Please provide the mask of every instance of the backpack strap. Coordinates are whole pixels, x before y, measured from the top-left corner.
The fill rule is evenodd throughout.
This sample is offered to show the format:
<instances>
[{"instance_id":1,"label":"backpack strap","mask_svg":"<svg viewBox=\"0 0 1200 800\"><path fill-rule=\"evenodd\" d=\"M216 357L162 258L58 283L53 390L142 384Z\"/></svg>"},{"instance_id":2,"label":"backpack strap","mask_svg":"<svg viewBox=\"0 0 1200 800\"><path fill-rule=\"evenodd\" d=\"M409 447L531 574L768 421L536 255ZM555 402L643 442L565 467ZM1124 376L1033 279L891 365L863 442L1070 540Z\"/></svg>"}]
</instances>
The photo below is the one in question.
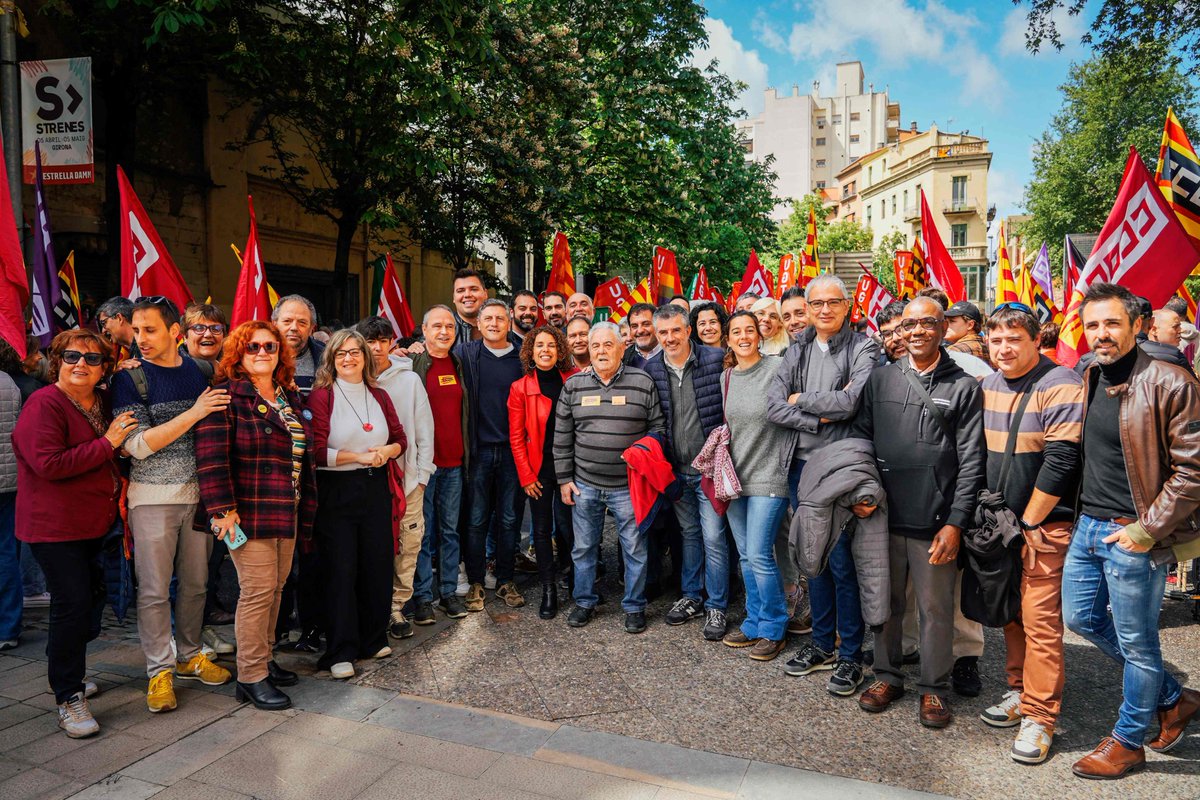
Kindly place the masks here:
<instances>
[{"instance_id":1,"label":"backpack strap","mask_svg":"<svg viewBox=\"0 0 1200 800\"><path fill-rule=\"evenodd\" d=\"M1014 413L1010 426L1008 438L998 477L997 489L1003 494L1006 484L1019 433L1020 424L1027 406L1035 392L1038 382L1054 368L1054 363L1039 364L1033 371L1028 389L1023 393Z\"/></svg>"},{"instance_id":2,"label":"backpack strap","mask_svg":"<svg viewBox=\"0 0 1200 800\"><path fill-rule=\"evenodd\" d=\"M915 391L927 410L936 421L949 441L955 442L956 438L953 431L941 410L936 404L926 388L917 377L914 370L901 368L901 372Z\"/></svg>"},{"instance_id":3,"label":"backpack strap","mask_svg":"<svg viewBox=\"0 0 1200 800\"><path fill-rule=\"evenodd\" d=\"M148 380L145 371L139 366L126 370L135 387L140 397L143 404L149 407L149 391Z\"/></svg>"}]
</instances>

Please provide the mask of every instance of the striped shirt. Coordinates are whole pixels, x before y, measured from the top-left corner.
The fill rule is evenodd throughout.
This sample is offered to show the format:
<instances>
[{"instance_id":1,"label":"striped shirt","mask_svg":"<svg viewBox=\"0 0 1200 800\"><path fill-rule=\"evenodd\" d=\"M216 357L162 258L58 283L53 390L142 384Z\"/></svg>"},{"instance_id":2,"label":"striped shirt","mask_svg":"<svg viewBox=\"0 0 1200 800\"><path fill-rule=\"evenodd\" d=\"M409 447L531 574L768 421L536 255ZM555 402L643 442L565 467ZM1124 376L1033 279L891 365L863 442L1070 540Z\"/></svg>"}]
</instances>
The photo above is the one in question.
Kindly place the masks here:
<instances>
[{"instance_id":1,"label":"striped shirt","mask_svg":"<svg viewBox=\"0 0 1200 800\"><path fill-rule=\"evenodd\" d=\"M277 389L276 402L273 404L280 417L287 427L292 441L292 481L299 497L300 478L302 473L303 459L307 444L306 437L303 426L288 402L287 398L282 388Z\"/></svg>"},{"instance_id":2,"label":"striped shirt","mask_svg":"<svg viewBox=\"0 0 1200 800\"><path fill-rule=\"evenodd\" d=\"M665 426L656 386L650 375L640 369L623 366L606 386L592 371L574 375L566 381L557 405L553 452L558 483L579 481L601 489L627 489L628 479L622 453L636 441L649 433L665 434Z\"/></svg>"},{"instance_id":3,"label":"striped shirt","mask_svg":"<svg viewBox=\"0 0 1200 800\"><path fill-rule=\"evenodd\" d=\"M1055 365L1032 388L1033 393L1020 422L1015 449L1005 486L998 486L1003 458L1009 438L1013 417L1024 393L1030 390L1033 374L1038 368L1053 363L1043 355L1034 369L1017 379L1008 380L1000 371L986 377L980 382L984 395L984 422L987 451L987 482L989 489L1001 491L1009 508L1019 517L1024 511L1034 488L1063 499L1047 517L1048 521L1072 520L1073 504L1079 475L1084 393L1081 379L1070 369Z\"/></svg>"}]
</instances>

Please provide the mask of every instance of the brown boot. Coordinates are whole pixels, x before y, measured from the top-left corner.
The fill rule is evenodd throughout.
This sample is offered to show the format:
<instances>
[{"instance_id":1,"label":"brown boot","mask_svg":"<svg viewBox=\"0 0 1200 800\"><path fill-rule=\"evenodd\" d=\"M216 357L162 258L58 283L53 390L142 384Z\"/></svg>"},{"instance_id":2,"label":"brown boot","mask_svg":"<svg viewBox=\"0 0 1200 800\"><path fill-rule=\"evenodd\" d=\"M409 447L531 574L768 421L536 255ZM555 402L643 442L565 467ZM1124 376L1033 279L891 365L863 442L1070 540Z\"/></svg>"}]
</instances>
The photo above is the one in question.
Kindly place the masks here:
<instances>
[{"instance_id":1,"label":"brown boot","mask_svg":"<svg viewBox=\"0 0 1200 800\"><path fill-rule=\"evenodd\" d=\"M1157 737L1149 743L1148 747L1156 752L1163 753L1170 750L1179 743L1187 726L1200 712L1200 691L1185 688L1175 706L1168 710L1159 712L1160 731Z\"/></svg>"},{"instance_id":2,"label":"brown boot","mask_svg":"<svg viewBox=\"0 0 1200 800\"><path fill-rule=\"evenodd\" d=\"M952 719L952 714L944 699L936 695L930 694L921 695L920 701L919 720L922 726L933 728L946 728Z\"/></svg>"},{"instance_id":3,"label":"brown boot","mask_svg":"<svg viewBox=\"0 0 1200 800\"><path fill-rule=\"evenodd\" d=\"M1138 770L1145 766L1145 755L1144 748L1130 749L1126 747L1113 737L1105 737L1093 752L1076 762L1072 768L1073 773L1081 778L1107 780L1119 778L1127 773Z\"/></svg>"},{"instance_id":4,"label":"brown boot","mask_svg":"<svg viewBox=\"0 0 1200 800\"><path fill-rule=\"evenodd\" d=\"M786 644L786 640L770 640L766 638L760 638L751 648L749 655L750 659L758 661L770 661L777 657L783 650Z\"/></svg>"},{"instance_id":5,"label":"brown boot","mask_svg":"<svg viewBox=\"0 0 1200 800\"><path fill-rule=\"evenodd\" d=\"M894 686L883 681L876 680L859 698L859 705L863 710L873 713L879 713L885 710L897 699L905 694L905 689L901 686Z\"/></svg>"}]
</instances>

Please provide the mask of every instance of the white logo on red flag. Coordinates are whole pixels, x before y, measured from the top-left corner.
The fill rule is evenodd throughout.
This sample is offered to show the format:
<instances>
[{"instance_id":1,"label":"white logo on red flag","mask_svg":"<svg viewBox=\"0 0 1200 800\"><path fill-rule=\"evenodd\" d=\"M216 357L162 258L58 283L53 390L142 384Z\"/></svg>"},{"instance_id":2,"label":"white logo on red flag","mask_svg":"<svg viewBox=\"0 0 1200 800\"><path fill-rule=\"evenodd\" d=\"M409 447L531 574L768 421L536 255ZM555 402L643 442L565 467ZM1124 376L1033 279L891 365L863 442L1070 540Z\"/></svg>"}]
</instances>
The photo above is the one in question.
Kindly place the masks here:
<instances>
[{"instance_id":1,"label":"white logo on red flag","mask_svg":"<svg viewBox=\"0 0 1200 800\"><path fill-rule=\"evenodd\" d=\"M1097 243L1085 266L1085 273L1090 273L1089 283L1099 280L1121 284L1121 279L1136 266L1168 224L1168 217L1157 201L1159 197L1154 187L1147 183L1137 190L1126 206L1124 216L1115 230L1105 239Z\"/></svg>"}]
</instances>

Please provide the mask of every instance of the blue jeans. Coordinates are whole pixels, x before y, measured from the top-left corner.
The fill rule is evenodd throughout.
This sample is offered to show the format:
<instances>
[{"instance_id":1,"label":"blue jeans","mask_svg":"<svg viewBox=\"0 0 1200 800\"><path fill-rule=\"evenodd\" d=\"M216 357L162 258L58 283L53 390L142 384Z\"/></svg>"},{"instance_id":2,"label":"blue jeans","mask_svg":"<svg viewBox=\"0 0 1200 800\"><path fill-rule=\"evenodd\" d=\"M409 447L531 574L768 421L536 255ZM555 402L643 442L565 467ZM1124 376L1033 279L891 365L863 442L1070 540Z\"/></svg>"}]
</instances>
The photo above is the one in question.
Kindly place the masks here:
<instances>
[{"instance_id":1,"label":"blue jeans","mask_svg":"<svg viewBox=\"0 0 1200 800\"><path fill-rule=\"evenodd\" d=\"M1160 647L1158 621L1166 580L1166 566L1155 564L1148 553L1132 553L1101 540L1122 528L1118 523L1081 515L1076 525L1064 566L1062 594L1064 621L1070 630L1085 637L1116 662L1123 665L1123 698L1113 736L1129 748L1141 748L1147 731L1158 710L1173 707L1180 698L1182 687L1174 677L1165 671ZM1111 605L1111 618L1105 609Z\"/></svg>"},{"instance_id":2,"label":"blue jeans","mask_svg":"<svg viewBox=\"0 0 1200 800\"><path fill-rule=\"evenodd\" d=\"M469 478L470 515L464 561L469 582L483 584L486 570L486 546L493 510L497 519L495 546L495 575L499 585L512 581L518 532L516 514L516 493L521 491L511 448L506 445L480 445L470 465Z\"/></svg>"},{"instance_id":3,"label":"blue jeans","mask_svg":"<svg viewBox=\"0 0 1200 800\"><path fill-rule=\"evenodd\" d=\"M729 557L722 518L713 508L700 485L701 475L678 475L683 488L682 497L673 504L681 531L682 553L681 587L683 596L699 601L703 592L707 590L706 608L724 610L728 607L728 583Z\"/></svg>"},{"instance_id":4,"label":"blue jeans","mask_svg":"<svg viewBox=\"0 0 1200 800\"><path fill-rule=\"evenodd\" d=\"M18 640L22 629L23 603L23 583L21 578L20 545L15 536L15 492L0 493L0 641Z\"/></svg>"},{"instance_id":5,"label":"blue jeans","mask_svg":"<svg viewBox=\"0 0 1200 800\"><path fill-rule=\"evenodd\" d=\"M842 532L832 550L826 568L819 574L808 579L812 619L812 643L824 652L833 652L836 632L842 638L837 652L839 659L861 664L863 656L862 649L865 627L861 611L859 586L851 546L851 534Z\"/></svg>"},{"instance_id":6,"label":"blue jeans","mask_svg":"<svg viewBox=\"0 0 1200 800\"><path fill-rule=\"evenodd\" d=\"M737 498L731 502L726 515L738 550L746 595L746 617L741 625L742 632L750 639L765 638L774 641L785 640L788 615L781 576L774 557L774 539L787 503L785 496L751 496Z\"/></svg>"},{"instance_id":7,"label":"blue jeans","mask_svg":"<svg viewBox=\"0 0 1200 800\"><path fill-rule=\"evenodd\" d=\"M432 560L434 548L438 547L439 565L439 596L444 599L454 595L458 580L458 566L460 562L460 548L458 523L463 491L463 467L438 467L430 478L425 490L423 505L425 531L417 561L414 582L414 603L433 602Z\"/></svg>"},{"instance_id":8,"label":"blue jeans","mask_svg":"<svg viewBox=\"0 0 1200 800\"><path fill-rule=\"evenodd\" d=\"M646 537L638 530L628 489L601 489L576 481L580 493L575 496L572 517L575 538L572 553L575 571L574 598L577 606L593 609L600 601L594 587L605 509L611 510L616 523L625 566L625 593L622 603L623 610L627 613L643 612L646 606L645 593L647 554Z\"/></svg>"}]
</instances>

